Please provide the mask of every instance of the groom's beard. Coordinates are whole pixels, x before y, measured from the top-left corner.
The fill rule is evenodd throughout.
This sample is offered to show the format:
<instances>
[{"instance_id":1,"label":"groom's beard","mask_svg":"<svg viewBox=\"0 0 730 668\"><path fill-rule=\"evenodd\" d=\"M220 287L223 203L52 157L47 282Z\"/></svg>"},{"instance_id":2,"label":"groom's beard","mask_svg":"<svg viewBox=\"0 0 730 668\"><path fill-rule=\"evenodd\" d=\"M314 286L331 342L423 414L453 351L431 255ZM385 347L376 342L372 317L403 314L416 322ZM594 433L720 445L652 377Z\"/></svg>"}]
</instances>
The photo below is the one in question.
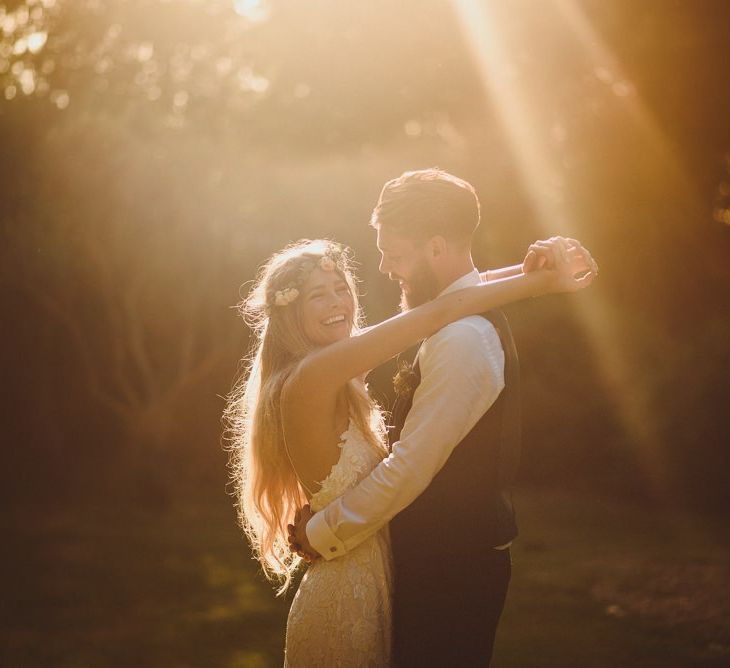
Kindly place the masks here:
<instances>
[{"instance_id":1,"label":"groom's beard","mask_svg":"<svg viewBox=\"0 0 730 668\"><path fill-rule=\"evenodd\" d=\"M439 294L437 278L425 260L417 265L410 280L407 281L408 290L402 289L400 307L403 312L423 304L435 298Z\"/></svg>"}]
</instances>

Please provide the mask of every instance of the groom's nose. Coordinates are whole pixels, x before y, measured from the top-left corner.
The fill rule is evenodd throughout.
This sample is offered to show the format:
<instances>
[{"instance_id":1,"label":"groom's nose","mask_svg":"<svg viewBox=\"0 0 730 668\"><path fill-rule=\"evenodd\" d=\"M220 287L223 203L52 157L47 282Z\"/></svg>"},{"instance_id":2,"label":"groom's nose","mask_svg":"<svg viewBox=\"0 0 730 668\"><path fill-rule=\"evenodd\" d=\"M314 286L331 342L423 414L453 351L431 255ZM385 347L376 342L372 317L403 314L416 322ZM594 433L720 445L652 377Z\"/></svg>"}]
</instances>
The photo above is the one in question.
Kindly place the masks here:
<instances>
[{"instance_id":1,"label":"groom's nose","mask_svg":"<svg viewBox=\"0 0 730 668\"><path fill-rule=\"evenodd\" d=\"M389 265L386 260L384 256L381 256L379 265L379 269L380 273L384 274L388 274L390 273L389 269Z\"/></svg>"}]
</instances>

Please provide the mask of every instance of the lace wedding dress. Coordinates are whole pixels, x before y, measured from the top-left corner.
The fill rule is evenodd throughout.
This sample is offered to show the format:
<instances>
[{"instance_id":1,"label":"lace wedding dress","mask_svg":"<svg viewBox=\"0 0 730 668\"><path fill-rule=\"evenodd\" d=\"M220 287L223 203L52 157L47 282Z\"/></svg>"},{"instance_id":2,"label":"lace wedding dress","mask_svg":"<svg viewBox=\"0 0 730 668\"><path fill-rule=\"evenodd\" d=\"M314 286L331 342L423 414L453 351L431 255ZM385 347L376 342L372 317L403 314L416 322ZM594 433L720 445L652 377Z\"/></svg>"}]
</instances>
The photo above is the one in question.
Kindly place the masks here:
<instances>
[{"instance_id":1,"label":"lace wedding dress","mask_svg":"<svg viewBox=\"0 0 730 668\"><path fill-rule=\"evenodd\" d=\"M291 668L369 666L383 667L390 665L392 566L388 530L386 526L345 555L330 561L318 560L311 565L303 578L290 610L287 625L285 666ZM347 431L342 434L340 444L340 458L309 503L315 513L358 483L382 460L351 420Z\"/></svg>"}]
</instances>

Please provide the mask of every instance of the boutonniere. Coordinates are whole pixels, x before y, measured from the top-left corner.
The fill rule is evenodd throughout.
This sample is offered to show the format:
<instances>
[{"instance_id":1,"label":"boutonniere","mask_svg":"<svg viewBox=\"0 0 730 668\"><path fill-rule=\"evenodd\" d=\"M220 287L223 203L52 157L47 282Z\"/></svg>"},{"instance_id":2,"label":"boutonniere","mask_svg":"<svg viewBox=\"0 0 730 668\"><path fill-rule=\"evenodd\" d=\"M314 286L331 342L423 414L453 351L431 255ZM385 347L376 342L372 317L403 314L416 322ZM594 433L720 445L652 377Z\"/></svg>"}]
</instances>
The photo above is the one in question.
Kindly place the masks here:
<instances>
[{"instance_id":1,"label":"boutonniere","mask_svg":"<svg viewBox=\"0 0 730 668\"><path fill-rule=\"evenodd\" d=\"M418 385L419 379L411 364L410 364L402 360L399 363L399 368L393 379L393 387L398 395L409 394L413 393Z\"/></svg>"}]
</instances>

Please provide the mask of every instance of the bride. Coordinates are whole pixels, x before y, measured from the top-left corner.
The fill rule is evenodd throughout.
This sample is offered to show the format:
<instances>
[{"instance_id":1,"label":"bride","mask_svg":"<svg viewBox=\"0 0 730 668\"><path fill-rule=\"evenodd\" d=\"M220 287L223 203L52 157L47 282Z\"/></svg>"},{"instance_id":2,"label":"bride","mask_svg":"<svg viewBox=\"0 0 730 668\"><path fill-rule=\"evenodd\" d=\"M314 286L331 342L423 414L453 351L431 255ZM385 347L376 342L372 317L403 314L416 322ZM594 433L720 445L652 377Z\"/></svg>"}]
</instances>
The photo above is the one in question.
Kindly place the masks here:
<instances>
[{"instance_id":1,"label":"bride","mask_svg":"<svg viewBox=\"0 0 730 668\"><path fill-rule=\"evenodd\" d=\"M590 284L594 275L588 253L576 246L566 255L555 253L554 269L541 269L450 293L364 330L349 250L334 242L302 240L273 255L261 269L256 284L242 306L244 318L256 335L256 346L243 376L234 387L226 414L233 431L232 473L240 522L267 577L279 583L278 594L286 591L301 560L287 545L287 525L293 521L297 509L308 503L315 512L357 484L387 455L383 418L377 405L369 398L363 376L370 370L453 321L531 296L576 291ZM390 661L392 568L387 526L341 558L330 561L318 560L310 565L291 606L287 627L285 661L287 666L388 666Z\"/></svg>"}]
</instances>

